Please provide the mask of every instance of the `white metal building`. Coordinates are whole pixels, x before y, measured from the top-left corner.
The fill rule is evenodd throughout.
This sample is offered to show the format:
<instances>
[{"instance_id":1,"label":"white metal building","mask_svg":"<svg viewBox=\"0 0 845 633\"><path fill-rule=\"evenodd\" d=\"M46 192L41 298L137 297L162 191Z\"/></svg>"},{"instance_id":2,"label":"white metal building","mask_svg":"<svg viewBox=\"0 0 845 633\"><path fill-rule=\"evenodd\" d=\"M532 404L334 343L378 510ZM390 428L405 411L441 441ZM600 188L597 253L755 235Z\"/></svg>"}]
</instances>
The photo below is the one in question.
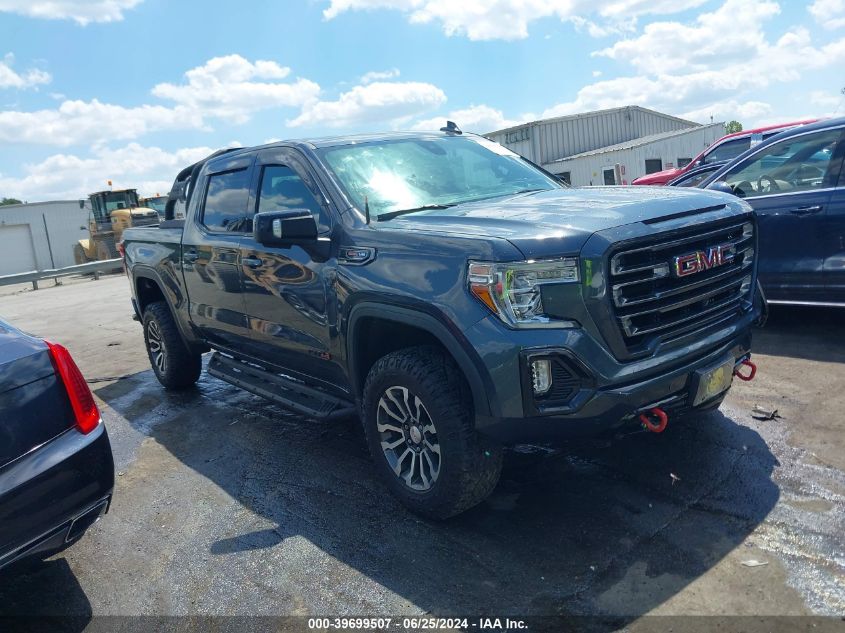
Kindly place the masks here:
<instances>
[{"instance_id":1,"label":"white metal building","mask_svg":"<svg viewBox=\"0 0 845 633\"><path fill-rule=\"evenodd\" d=\"M558 159L650 135L695 127L696 123L637 106L626 106L616 108L536 121L490 133L486 136L537 164L546 164Z\"/></svg>"},{"instance_id":2,"label":"white metal building","mask_svg":"<svg viewBox=\"0 0 845 633\"><path fill-rule=\"evenodd\" d=\"M703 126L651 135L567 157L544 164L544 168L561 177L574 186L628 184L638 177L666 169L686 166L698 153L726 134L723 122Z\"/></svg>"},{"instance_id":3,"label":"white metal building","mask_svg":"<svg viewBox=\"0 0 845 633\"><path fill-rule=\"evenodd\" d=\"M626 106L617 108L536 121L490 133L485 136L570 181L574 185L605 184L604 159L612 160L611 166L620 164L615 184L628 184L636 177L682 164L724 134L724 125L720 123L703 126L697 123L637 106ZM582 168L583 162L589 162L591 166ZM636 154L626 153L638 149Z\"/></svg>"},{"instance_id":4,"label":"white metal building","mask_svg":"<svg viewBox=\"0 0 845 633\"><path fill-rule=\"evenodd\" d=\"M0 276L24 272L69 266L74 264L73 245L80 239L88 237L87 225L89 209L80 209L78 200L0 206Z\"/></svg>"}]
</instances>

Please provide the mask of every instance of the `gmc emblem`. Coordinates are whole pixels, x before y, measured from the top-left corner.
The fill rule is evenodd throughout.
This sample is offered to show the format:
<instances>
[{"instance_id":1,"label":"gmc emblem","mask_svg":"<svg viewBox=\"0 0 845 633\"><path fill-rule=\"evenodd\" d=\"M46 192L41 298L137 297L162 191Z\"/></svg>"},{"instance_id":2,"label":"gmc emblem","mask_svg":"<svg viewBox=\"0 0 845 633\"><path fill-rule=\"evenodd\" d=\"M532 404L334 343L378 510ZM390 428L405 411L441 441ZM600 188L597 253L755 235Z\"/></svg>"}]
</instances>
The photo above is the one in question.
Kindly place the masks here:
<instances>
[{"instance_id":1,"label":"gmc emblem","mask_svg":"<svg viewBox=\"0 0 845 633\"><path fill-rule=\"evenodd\" d=\"M725 244L712 247L704 251L698 251L673 258L673 269L676 276L681 277L687 276L728 264L734 261L735 253L735 246L732 244Z\"/></svg>"}]
</instances>

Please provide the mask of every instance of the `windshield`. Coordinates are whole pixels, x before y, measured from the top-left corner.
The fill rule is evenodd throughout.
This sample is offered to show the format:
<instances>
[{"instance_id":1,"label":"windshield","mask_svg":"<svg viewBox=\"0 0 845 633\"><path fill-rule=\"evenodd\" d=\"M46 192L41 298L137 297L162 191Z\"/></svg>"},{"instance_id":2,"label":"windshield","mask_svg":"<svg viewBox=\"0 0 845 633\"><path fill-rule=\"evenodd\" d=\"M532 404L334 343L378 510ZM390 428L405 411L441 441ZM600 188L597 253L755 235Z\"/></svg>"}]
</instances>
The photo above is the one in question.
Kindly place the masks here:
<instances>
[{"instance_id":1,"label":"windshield","mask_svg":"<svg viewBox=\"0 0 845 633\"><path fill-rule=\"evenodd\" d=\"M138 206L137 194L133 191L125 191L121 192L108 192L104 194L105 205L108 212L118 209L124 209Z\"/></svg>"},{"instance_id":2,"label":"windshield","mask_svg":"<svg viewBox=\"0 0 845 633\"><path fill-rule=\"evenodd\" d=\"M326 148L319 151L326 164L332 170L355 205L362 210L368 205L372 217L392 212L453 205L471 201L515 194L520 192L561 188L562 185L505 148L482 137L469 136L381 141Z\"/></svg>"},{"instance_id":3,"label":"windshield","mask_svg":"<svg viewBox=\"0 0 845 633\"><path fill-rule=\"evenodd\" d=\"M168 198L165 195L160 197L146 198L144 201L144 206L151 209L155 210L159 215L163 216L165 212L165 209Z\"/></svg>"}]
</instances>

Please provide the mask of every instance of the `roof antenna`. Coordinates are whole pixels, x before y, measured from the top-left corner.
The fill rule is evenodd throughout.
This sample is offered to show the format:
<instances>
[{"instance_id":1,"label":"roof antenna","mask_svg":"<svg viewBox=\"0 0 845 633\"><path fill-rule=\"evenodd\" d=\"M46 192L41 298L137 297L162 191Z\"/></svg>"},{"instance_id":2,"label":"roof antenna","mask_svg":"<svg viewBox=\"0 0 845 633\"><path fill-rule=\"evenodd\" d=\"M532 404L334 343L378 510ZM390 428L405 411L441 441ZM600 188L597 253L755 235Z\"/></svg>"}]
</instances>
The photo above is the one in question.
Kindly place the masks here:
<instances>
[{"instance_id":1,"label":"roof antenna","mask_svg":"<svg viewBox=\"0 0 845 633\"><path fill-rule=\"evenodd\" d=\"M368 196L365 195L365 214L366 224L369 225L370 223L370 211L368 201Z\"/></svg>"},{"instance_id":2,"label":"roof antenna","mask_svg":"<svg viewBox=\"0 0 845 633\"><path fill-rule=\"evenodd\" d=\"M440 131L451 134L455 134L459 135L463 133L462 132L455 122L447 120L446 126L440 128Z\"/></svg>"}]
</instances>

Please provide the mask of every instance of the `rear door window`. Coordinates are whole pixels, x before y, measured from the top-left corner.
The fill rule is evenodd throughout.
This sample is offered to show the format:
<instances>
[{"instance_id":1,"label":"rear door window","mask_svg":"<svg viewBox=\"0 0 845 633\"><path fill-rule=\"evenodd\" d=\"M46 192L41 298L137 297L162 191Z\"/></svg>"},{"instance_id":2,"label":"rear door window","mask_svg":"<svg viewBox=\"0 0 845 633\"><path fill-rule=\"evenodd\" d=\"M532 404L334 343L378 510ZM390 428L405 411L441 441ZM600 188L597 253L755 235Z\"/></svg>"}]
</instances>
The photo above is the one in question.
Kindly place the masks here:
<instances>
[{"instance_id":1,"label":"rear door window","mask_svg":"<svg viewBox=\"0 0 845 633\"><path fill-rule=\"evenodd\" d=\"M749 149L751 145L751 141L750 137L746 137L724 142L706 155L702 160L702 164L708 164L714 162L729 160L738 156Z\"/></svg>"},{"instance_id":2,"label":"rear door window","mask_svg":"<svg viewBox=\"0 0 845 633\"><path fill-rule=\"evenodd\" d=\"M244 232L246 228L246 216L249 194L249 169L233 171L209 175L202 213L202 224L212 232Z\"/></svg>"}]
</instances>

